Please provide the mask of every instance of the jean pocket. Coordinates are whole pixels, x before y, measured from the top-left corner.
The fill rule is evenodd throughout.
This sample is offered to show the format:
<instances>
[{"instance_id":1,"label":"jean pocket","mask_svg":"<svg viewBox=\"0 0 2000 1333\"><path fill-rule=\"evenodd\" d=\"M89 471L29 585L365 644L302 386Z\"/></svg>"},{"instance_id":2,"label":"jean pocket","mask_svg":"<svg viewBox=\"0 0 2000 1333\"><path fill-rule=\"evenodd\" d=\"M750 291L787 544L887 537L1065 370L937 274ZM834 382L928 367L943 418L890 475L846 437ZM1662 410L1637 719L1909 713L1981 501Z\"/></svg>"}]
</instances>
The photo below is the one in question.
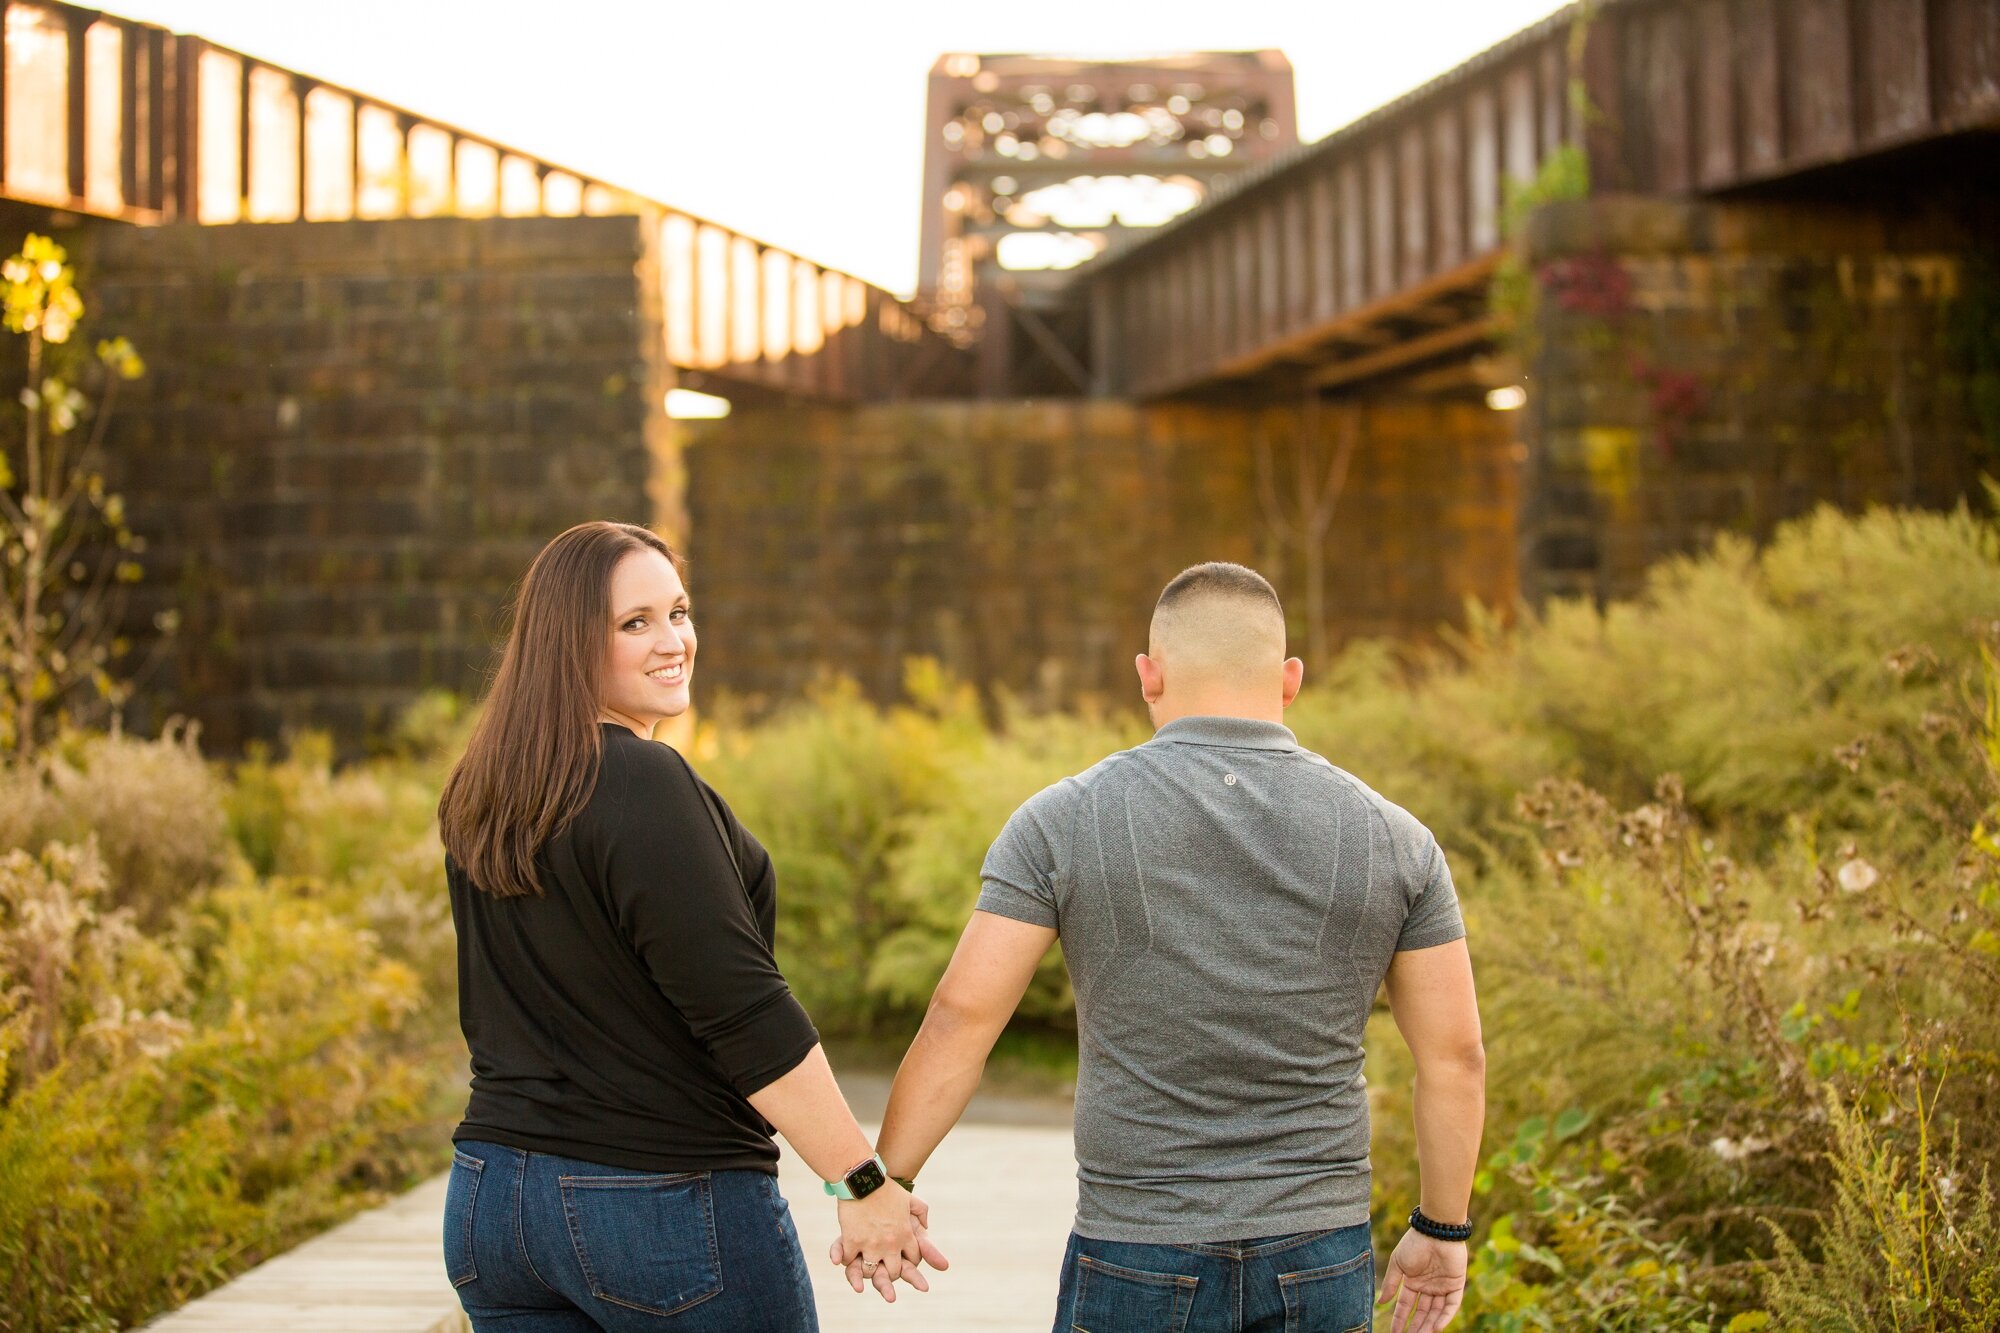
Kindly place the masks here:
<instances>
[{"instance_id":1,"label":"jean pocket","mask_svg":"<svg viewBox=\"0 0 2000 1333\"><path fill-rule=\"evenodd\" d=\"M1374 1292L1372 1251L1367 1249L1339 1263L1291 1273L1281 1273L1278 1278L1286 1313L1285 1333L1368 1333L1372 1326Z\"/></svg>"},{"instance_id":2,"label":"jean pocket","mask_svg":"<svg viewBox=\"0 0 2000 1333\"><path fill-rule=\"evenodd\" d=\"M448 1278L454 1287L461 1287L477 1278L473 1239L476 1200L485 1162L454 1148L452 1168L448 1179L443 1222L443 1253Z\"/></svg>"},{"instance_id":3,"label":"jean pocket","mask_svg":"<svg viewBox=\"0 0 2000 1333\"><path fill-rule=\"evenodd\" d=\"M1088 1255L1077 1256L1076 1291L1070 1326L1075 1333L1183 1333L1198 1284L1197 1277L1149 1272L1116 1266Z\"/></svg>"},{"instance_id":4,"label":"jean pocket","mask_svg":"<svg viewBox=\"0 0 2000 1333\"><path fill-rule=\"evenodd\" d=\"M669 1175L561 1176L559 1183L573 1248L592 1296L610 1303L658 1315L677 1314L722 1292L710 1180L707 1172Z\"/></svg>"}]
</instances>

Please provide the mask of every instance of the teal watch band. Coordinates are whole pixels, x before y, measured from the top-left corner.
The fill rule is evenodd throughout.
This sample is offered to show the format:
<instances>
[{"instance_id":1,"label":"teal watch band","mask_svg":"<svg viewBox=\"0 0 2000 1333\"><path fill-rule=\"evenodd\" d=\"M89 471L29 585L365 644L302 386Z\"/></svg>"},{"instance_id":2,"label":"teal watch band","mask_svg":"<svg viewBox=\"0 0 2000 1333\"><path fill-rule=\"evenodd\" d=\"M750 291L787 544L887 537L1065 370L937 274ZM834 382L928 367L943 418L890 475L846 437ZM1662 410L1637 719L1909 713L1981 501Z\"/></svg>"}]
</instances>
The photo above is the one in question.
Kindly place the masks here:
<instances>
[{"instance_id":1,"label":"teal watch band","mask_svg":"<svg viewBox=\"0 0 2000 1333\"><path fill-rule=\"evenodd\" d=\"M888 1181L889 1176L879 1155L872 1156L850 1170L840 1180L824 1182L823 1187L826 1194L840 1200L851 1201L867 1197Z\"/></svg>"}]
</instances>

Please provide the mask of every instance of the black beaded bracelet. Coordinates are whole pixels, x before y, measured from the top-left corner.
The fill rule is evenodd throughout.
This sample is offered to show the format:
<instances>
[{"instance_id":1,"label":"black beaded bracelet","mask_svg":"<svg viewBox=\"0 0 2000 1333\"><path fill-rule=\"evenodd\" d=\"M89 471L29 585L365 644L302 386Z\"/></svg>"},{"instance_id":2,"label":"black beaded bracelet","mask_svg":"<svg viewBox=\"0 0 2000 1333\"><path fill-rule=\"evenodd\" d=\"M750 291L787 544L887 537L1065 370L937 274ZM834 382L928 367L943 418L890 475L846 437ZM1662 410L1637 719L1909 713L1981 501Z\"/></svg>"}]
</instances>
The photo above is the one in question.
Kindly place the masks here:
<instances>
[{"instance_id":1,"label":"black beaded bracelet","mask_svg":"<svg viewBox=\"0 0 2000 1333\"><path fill-rule=\"evenodd\" d=\"M1409 1226L1419 1233L1438 1240L1453 1242L1469 1241L1474 1229L1470 1220L1461 1224L1447 1224L1436 1221L1426 1216L1419 1206L1412 1209L1409 1219Z\"/></svg>"}]
</instances>

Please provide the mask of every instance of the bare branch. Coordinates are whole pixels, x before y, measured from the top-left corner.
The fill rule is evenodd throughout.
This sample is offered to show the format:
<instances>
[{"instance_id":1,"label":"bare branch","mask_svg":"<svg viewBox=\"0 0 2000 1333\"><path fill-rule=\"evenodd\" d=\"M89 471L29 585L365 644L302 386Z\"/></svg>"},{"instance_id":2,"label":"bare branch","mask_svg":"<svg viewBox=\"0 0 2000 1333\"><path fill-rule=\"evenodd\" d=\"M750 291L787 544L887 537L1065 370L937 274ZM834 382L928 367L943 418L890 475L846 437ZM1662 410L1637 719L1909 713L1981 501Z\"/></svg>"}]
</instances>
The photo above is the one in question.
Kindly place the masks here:
<instances>
[{"instance_id":1,"label":"bare branch","mask_svg":"<svg viewBox=\"0 0 2000 1333\"><path fill-rule=\"evenodd\" d=\"M1253 423L1253 452L1256 464L1256 477L1259 496L1269 525L1277 531L1281 541L1295 541L1291 522L1285 514L1277 492L1273 476L1274 464L1268 433L1260 417Z\"/></svg>"}]
</instances>

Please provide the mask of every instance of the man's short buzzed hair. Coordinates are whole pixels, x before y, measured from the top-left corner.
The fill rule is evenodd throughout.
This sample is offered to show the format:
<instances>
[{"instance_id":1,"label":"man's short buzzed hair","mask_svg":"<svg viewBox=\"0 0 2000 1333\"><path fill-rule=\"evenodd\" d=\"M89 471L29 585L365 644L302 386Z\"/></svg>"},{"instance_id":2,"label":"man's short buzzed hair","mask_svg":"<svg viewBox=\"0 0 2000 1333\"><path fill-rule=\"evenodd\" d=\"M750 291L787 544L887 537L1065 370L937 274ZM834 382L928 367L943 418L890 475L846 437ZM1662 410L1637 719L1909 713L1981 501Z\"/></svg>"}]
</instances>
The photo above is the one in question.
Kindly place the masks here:
<instances>
[{"instance_id":1,"label":"man's short buzzed hair","mask_svg":"<svg viewBox=\"0 0 2000 1333\"><path fill-rule=\"evenodd\" d=\"M1282 606L1272 585L1254 570L1230 562L1210 562L1188 568L1169 582L1156 603L1149 635L1149 653L1170 660L1179 671L1197 676L1227 676L1268 665L1274 667L1285 657L1286 635Z\"/></svg>"},{"instance_id":2,"label":"man's short buzzed hair","mask_svg":"<svg viewBox=\"0 0 2000 1333\"><path fill-rule=\"evenodd\" d=\"M1167 584L1156 603L1155 615L1171 609L1179 602L1210 596L1219 596L1264 602L1282 617L1282 605L1274 588L1261 574L1245 566L1230 562L1212 561L1192 566L1184 570Z\"/></svg>"}]
</instances>

